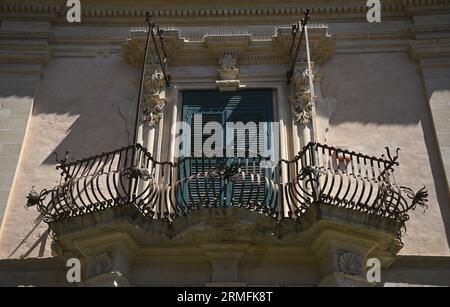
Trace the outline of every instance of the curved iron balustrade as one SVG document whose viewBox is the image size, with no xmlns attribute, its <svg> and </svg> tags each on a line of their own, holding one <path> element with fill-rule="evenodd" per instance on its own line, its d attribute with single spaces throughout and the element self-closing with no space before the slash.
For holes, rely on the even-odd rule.
<svg viewBox="0 0 450 307">
<path fill-rule="evenodd" d="M 50 190 L 44 190 L 38 193 L 32 189 L 28 196 L 27 207 L 36 206 L 48 223 L 60 221 L 122 205 L 135 205 L 145 217 L 152 219 L 163 219 L 171 221 L 194 210 L 207 207 L 242 207 L 268 215 L 279 220 L 286 218 L 296 219 L 301 217 L 313 203 L 341 207 L 403 222 L 409 219 L 409 212 L 418 206 L 425 207 L 428 195 L 424 187 L 417 194 L 407 187 L 397 186 L 393 180 L 393 169 L 398 165 L 398 152 L 393 158 L 387 149 L 387 156 L 377 158 L 316 143 L 309 143 L 292 161 L 282 160 L 273 168 L 262 168 L 263 158 L 182 158 L 177 163 L 156 161 L 142 145 L 130 145 L 114 151 L 71 162 L 67 162 L 67 156 L 58 163 L 57 169 L 61 170 L 62 184 Z"/>
</svg>

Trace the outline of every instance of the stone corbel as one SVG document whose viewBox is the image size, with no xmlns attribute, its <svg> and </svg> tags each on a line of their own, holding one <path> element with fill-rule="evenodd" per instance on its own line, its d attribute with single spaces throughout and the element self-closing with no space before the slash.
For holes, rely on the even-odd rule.
<svg viewBox="0 0 450 307">
<path fill-rule="evenodd" d="M 349 229 L 338 229 L 334 226 L 322 229 L 320 233 L 316 234 L 311 246 L 320 266 L 322 276 L 322 280 L 318 286 L 375 286 L 378 284 L 367 280 L 367 260 L 370 258 L 375 258 L 379 260 L 381 265 L 380 270 L 386 269 L 393 261 L 401 246 L 398 241 L 391 236 L 386 236 L 385 232 L 369 231 L 366 233 L 358 233 Z"/>
<path fill-rule="evenodd" d="M 85 276 L 83 284 L 87 286 L 108 286 L 112 287 L 125 286 L 129 285 L 128 279 L 130 276 L 130 265 L 135 254 L 137 247 L 134 240 L 129 235 L 121 233 L 109 233 L 104 235 L 90 236 L 79 238 L 72 241 L 77 253 L 83 255 L 83 272 L 82 276 Z"/>
</svg>

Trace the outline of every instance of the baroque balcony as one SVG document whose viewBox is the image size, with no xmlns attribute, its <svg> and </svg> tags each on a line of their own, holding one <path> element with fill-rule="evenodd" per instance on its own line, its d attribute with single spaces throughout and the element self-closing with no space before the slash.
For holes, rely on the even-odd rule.
<svg viewBox="0 0 450 307">
<path fill-rule="evenodd" d="M 177 163 L 157 161 L 142 145 L 130 145 L 117 150 L 75 161 L 60 160 L 57 169 L 61 171 L 61 184 L 51 189 L 38 193 L 32 190 L 28 196 L 27 207 L 36 206 L 46 222 L 51 224 L 117 207 L 132 206 L 146 221 L 159 220 L 169 223 L 196 210 L 203 208 L 224 208 L 239 207 L 271 217 L 278 223 L 288 220 L 293 221 L 299 220 L 315 205 L 344 208 L 349 211 L 357 211 L 368 217 L 386 219 L 402 226 L 409 218 L 409 213 L 418 206 L 425 207 L 428 195 L 424 187 L 415 194 L 410 188 L 396 185 L 393 174 L 398 164 L 398 149 L 394 157 L 387 148 L 387 154 L 379 158 L 316 143 L 310 143 L 291 161 L 281 160 L 273 167 L 264 168 L 262 162 L 266 160 L 260 156 L 256 158 L 180 158 Z"/>
</svg>

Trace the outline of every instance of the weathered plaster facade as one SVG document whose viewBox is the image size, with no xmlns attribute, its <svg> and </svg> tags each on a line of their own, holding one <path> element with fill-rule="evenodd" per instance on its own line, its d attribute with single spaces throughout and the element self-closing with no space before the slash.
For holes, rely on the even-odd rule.
<svg viewBox="0 0 450 307">
<path fill-rule="evenodd" d="M 342 269 L 342 261 L 357 262 L 375 256 L 383 260 L 383 285 L 450 285 L 450 2 L 443 0 L 383 0 L 382 23 L 370 24 L 365 21 L 365 1 L 261 1 L 255 3 L 220 1 L 82 1 L 82 24 L 67 24 L 61 2 L 17 0 L 0 6 L 0 260 L 0 285 L 65 285 L 64 259 L 72 255 L 84 259 L 83 285 L 111 285 L 113 279 L 121 285 L 272 285 L 276 286 L 367 285 L 365 279 Z M 47 225 L 35 210 L 25 208 L 26 196 L 33 185 L 38 190 L 60 184 L 54 152 L 62 157 L 67 149 L 77 159 L 116 149 L 132 142 L 144 33 L 139 30 L 147 10 L 152 11 L 156 21 L 167 28 L 165 36 L 171 85 L 163 93 L 159 90 L 151 93 L 164 101 L 160 110 L 150 109 L 152 124 L 142 126 L 139 139 L 159 161 L 174 161 L 173 123 L 181 118 L 182 92 L 191 89 L 268 88 L 274 91 L 275 119 L 281 123 L 281 158 L 291 159 L 311 140 L 381 156 L 385 146 L 401 149 L 396 182 L 415 188 L 426 186 L 429 193 L 428 210 L 415 210 L 408 221 L 402 247 L 390 231 L 396 227 L 388 223 L 365 221 L 363 216 L 324 209 L 320 217 L 310 213 L 300 225 L 283 225 L 281 240 L 266 234 L 274 226 L 269 219 L 241 210 L 204 210 L 175 222 L 171 230 L 164 223 L 140 224 L 142 229 L 135 229 L 117 208 L 102 215 L 56 224 L 62 241 L 52 247 Z M 314 71 L 315 101 L 309 115 L 315 120 L 298 122 L 298 113 L 290 98 L 302 95 L 294 85 L 286 85 L 287 57 L 290 44 L 290 26 L 299 19 L 304 7 L 312 7 L 312 24 L 309 31 Z M 99 267 L 99 255 L 110 264 Z"/>
</svg>

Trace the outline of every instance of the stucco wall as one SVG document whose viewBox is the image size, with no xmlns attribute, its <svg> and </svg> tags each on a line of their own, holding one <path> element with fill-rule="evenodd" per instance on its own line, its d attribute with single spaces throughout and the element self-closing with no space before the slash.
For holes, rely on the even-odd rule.
<svg viewBox="0 0 450 307">
<path fill-rule="evenodd" d="M 138 72 L 115 54 L 109 57 L 85 58 L 87 59 L 59 58 L 53 59 L 45 71 L 35 98 L 32 116 L 27 133 L 13 193 L 7 208 L 0 236 L 0 258 L 8 258 L 41 256 L 50 255 L 49 240 L 46 235 L 47 225 L 41 220 L 34 207 L 27 211 L 24 207 L 26 201 L 25 197 L 32 186 L 36 186 L 36 190 L 52 187 L 58 184 L 59 176 L 55 169 L 56 163 L 53 153 L 56 151 L 62 159 L 66 150 L 71 150 L 69 157 L 82 158 L 125 145 L 131 141 L 137 92 L 137 82 Z"/>
<path fill-rule="evenodd" d="M 330 119 L 329 143 L 338 146 L 346 146 L 356 151 L 377 155 L 384 153 L 384 147 L 388 146 L 392 149 L 400 147 L 400 166 L 395 175 L 398 184 L 411 187 L 416 190 L 424 185 L 429 189 L 429 209 L 424 212 L 419 208 L 413 213 L 407 225 L 407 235 L 403 239 L 405 246 L 400 254 L 429 255 L 449 255 L 448 235 L 450 230 L 449 203 L 445 179 L 438 157 L 438 148 L 432 128 L 432 123 L 424 88 L 420 75 L 419 66 L 405 53 L 374 53 L 372 54 L 338 54 L 320 68 L 324 78 L 321 89 L 324 96 L 337 98 L 336 108 Z"/>
</svg>

